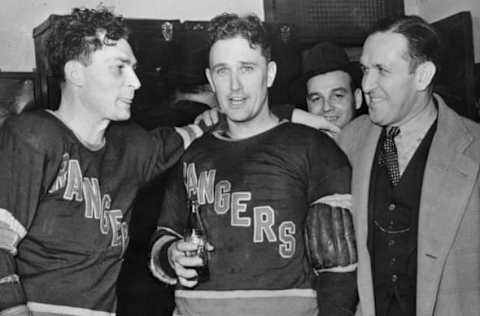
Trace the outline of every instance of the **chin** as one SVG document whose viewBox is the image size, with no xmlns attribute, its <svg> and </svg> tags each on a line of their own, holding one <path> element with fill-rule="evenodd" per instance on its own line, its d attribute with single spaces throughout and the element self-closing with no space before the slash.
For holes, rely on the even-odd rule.
<svg viewBox="0 0 480 316">
<path fill-rule="evenodd" d="M 131 115 L 131 113 L 129 112 L 127 113 L 118 113 L 113 117 L 115 118 L 111 120 L 113 121 L 125 121 L 129 119 L 130 119 Z"/>
</svg>

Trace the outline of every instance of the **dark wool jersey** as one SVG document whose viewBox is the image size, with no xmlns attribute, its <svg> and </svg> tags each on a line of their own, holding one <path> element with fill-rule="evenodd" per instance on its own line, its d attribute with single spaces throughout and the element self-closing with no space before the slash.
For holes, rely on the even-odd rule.
<svg viewBox="0 0 480 316">
<path fill-rule="evenodd" d="M 171 181 L 167 189 L 159 221 L 159 228 L 156 234 L 159 239 L 182 235 L 188 219 L 187 192 L 193 189 L 198 190 L 198 200 L 210 243 L 215 247 L 209 262 L 210 279 L 197 285 L 193 290 L 177 288 L 176 294 L 177 312 L 181 315 L 203 313 L 212 315 L 316 315 L 315 291 L 311 290 L 311 269 L 307 261 L 303 232 L 303 223 L 310 205 L 319 198 L 335 194 L 349 193 L 350 183 L 350 166 L 344 154 L 328 136 L 311 128 L 285 122 L 261 134 L 242 140 L 232 140 L 216 134 L 209 134 L 195 141 L 183 156 L 176 175 Z M 157 270 L 155 275 L 169 283 L 175 282 L 166 272 Z"/>
<path fill-rule="evenodd" d="M 0 130 L 0 244 L 1 260 L 8 260 L 8 256 L 15 256 L 16 271 L 24 290 L 28 307 L 34 312 L 49 312 L 53 314 L 109 315 L 115 312 L 115 283 L 119 272 L 123 254 L 128 242 L 128 225 L 133 200 L 138 188 L 153 177 L 161 173 L 177 161 L 183 152 L 184 142 L 174 128 L 165 128 L 156 130 L 150 134 L 136 125 L 128 123 L 111 123 L 105 134 L 106 142 L 102 149 L 93 152 L 81 144 L 71 130 L 53 115 L 45 111 L 25 113 L 7 122 Z"/>
</svg>

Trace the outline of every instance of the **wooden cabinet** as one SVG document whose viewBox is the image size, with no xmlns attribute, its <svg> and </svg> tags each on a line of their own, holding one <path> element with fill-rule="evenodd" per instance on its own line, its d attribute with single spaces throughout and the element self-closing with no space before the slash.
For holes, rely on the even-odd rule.
<svg viewBox="0 0 480 316">
<path fill-rule="evenodd" d="M 174 64 L 178 54 L 179 48 L 184 37 L 183 25 L 177 20 L 126 19 L 127 24 L 131 30 L 131 35 L 129 41 L 138 60 L 137 75 L 142 83 L 142 87 L 136 94 L 135 105 L 136 109 L 141 110 L 147 109 L 152 103 L 156 103 L 168 94 L 168 86 L 166 77 L 170 65 Z M 47 20 L 33 30 L 33 34 L 35 47 L 36 65 L 40 78 L 41 100 L 43 108 L 56 108 L 59 103 L 59 85 L 53 77 L 49 64 L 46 47 L 46 42 L 51 30 L 52 25 L 57 19 L 61 19 L 63 16 L 55 15 L 51 15 Z"/>
<path fill-rule="evenodd" d="M 185 51 L 201 49 L 207 46 L 207 21 L 186 21 L 182 23 L 178 20 L 140 19 L 126 19 L 127 24 L 131 30 L 129 41 L 138 60 L 137 74 L 142 84 L 141 88 L 137 91 L 132 109 L 132 118 L 142 124 L 142 118 L 147 117 L 151 111 L 162 112 L 158 107 L 164 107 L 173 85 L 169 72 L 174 66 L 185 62 Z M 300 66 L 300 52 L 295 39 L 294 28 L 286 24 L 278 24 L 270 23 L 266 25 L 272 40 L 272 57 L 278 64 L 277 77 L 270 93 L 272 103 L 291 103 L 289 92 L 290 81 L 299 74 Z M 59 15 L 52 15 L 33 30 L 37 71 L 39 75 L 40 87 L 40 102 L 42 107 L 53 109 L 58 108 L 60 92 L 58 84 L 52 75 L 47 56 L 46 44 L 53 22 L 63 17 Z M 198 63 L 205 63 L 204 59 Z"/>
<path fill-rule="evenodd" d="M 127 19 L 127 23 L 131 30 L 129 41 L 132 47 L 138 63 L 136 72 L 143 86 L 135 93 L 134 106 L 132 110 L 134 113 L 147 111 L 151 108 L 159 105 L 163 99 L 168 98 L 170 87 L 168 80 L 168 75 L 171 66 L 178 62 L 179 54 L 184 36 L 184 29 L 179 20 L 159 20 Z"/>
</svg>

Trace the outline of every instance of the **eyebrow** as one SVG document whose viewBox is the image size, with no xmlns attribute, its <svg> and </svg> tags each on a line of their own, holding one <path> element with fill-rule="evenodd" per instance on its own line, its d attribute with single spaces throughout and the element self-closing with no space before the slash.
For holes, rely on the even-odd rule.
<svg viewBox="0 0 480 316">
<path fill-rule="evenodd" d="M 312 93 L 308 93 L 307 96 L 308 97 L 310 98 L 314 96 L 318 96 L 322 97 L 324 96 L 320 93 L 316 92 L 310 92 Z"/>
<path fill-rule="evenodd" d="M 348 91 L 348 89 L 344 87 L 338 87 L 331 90 L 334 92 L 342 92 L 347 93 Z"/>
<path fill-rule="evenodd" d="M 259 64 L 257 62 L 241 61 L 240 64 L 243 65 L 255 65 Z"/>
<path fill-rule="evenodd" d="M 117 57 L 114 58 L 115 61 L 119 61 L 121 62 L 132 66 L 132 68 L 136 68 L 138 64 L 136 60 L 133 60 L 129 58 Z"/>
<path fill-rule="evenodd" d="M 214 70 L 220 67 L 225 67 L 226 65 L 226 63 L 216 63 L 218 64 L 214 64 L 211 68 L 213 70 Z"/>
</svg>

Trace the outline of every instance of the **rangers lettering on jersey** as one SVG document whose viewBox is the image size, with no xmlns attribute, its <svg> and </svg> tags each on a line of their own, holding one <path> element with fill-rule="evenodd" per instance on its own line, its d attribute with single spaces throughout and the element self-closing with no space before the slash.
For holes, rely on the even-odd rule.
<svg viewBox="0 0 480 316">
<path fill-rule="evenodd" d="M 125 249 L 128 238 L 128 227 L 127 223 L 122 221 L 123 217 L 122 209 L 110 210 L 111 204 L 111 198 L 109 194 L 105 194 L 102 196 L 98 179 L 94 177 L 83 177 L 79 161 L 75 159 L 70 159 L 69 153 L 65 153 L 62 158 L 62 164 L 55 180 L 48 192 L 51 194 L 65 188 L 62 198 L 65 200 L 71 201 L 84 202 L 85 207 L 84 216 L 87 219 L 94 219 L 99 221 L 99 230 L 104 235 L 111 233 L 112 237 L 111 242 L 111 247 L 122 246 L 122 254 Z"/>
<path fill-rule="evenodd" d="M 269 242 L 273 243 L 280 242 L 278 252 L 282 258 L 290 258 L 294 255 L 296 248 L 296 224 L 292 221 L 284 221 L 276 225 L 275 220 L 275 211 L 270 205 L 263 205 L 253 206 L 253 218 L 246 215 L 248 204 L 252 199 L 252 192 L 231 192 L 231 182 L 227 180 L 223 180 L 215 181 L 216 169 L 201 171 L 198 177 L 196 172 L 195 163 L 184 163 L 183 173 L 187 194 L 194 190 L 198 191 L 198 201 L 200 205 L 209 204 L 213 204 L 215 213 L 219 215 L 226 215 L 230 210 L 230 222 L 231 226 L 251 228 L 253 224 L 252 237 L 252 242 L 257 243 Z"/>
</svg>

